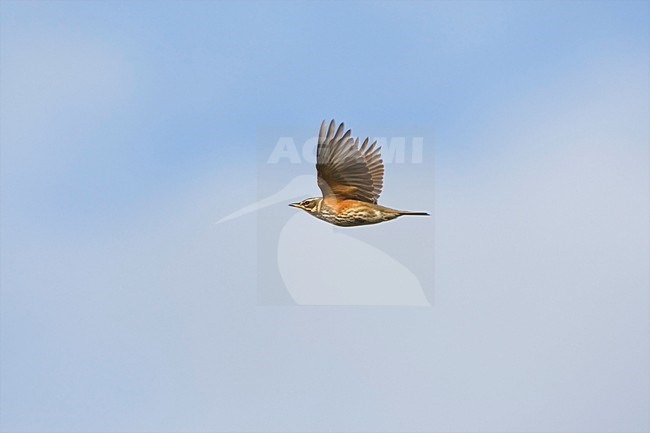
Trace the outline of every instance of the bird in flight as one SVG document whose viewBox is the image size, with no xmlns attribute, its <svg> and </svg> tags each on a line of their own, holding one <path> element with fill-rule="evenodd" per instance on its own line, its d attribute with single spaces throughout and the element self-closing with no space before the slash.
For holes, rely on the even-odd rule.
<svg viewBox="0 0 650 433">
<path fill-rule="evenodd" d="M 384 166 L 376 140 L 368 147 L 369 138 L 366 138 L 359 148 L 359 138 L 353 139 L 349 129 L 344 133 L 345 128 L 342 122 L 337 129 L 333 119 L 328 126 L 324 120 L 321 126 L 318 139 L 316 168 L 317 172 L 317 182 L 323 196 L 305 199 L 300 202 L 290 204 L 290 206 L 302 209 L 317 218 L 338 226 L 354 226 L 374 224 L 391 220 L 404 215 L 416 215 L 429 216 L 426 212 L 402 211 L 378 205 L 377 200 L 382 190 L 383 184 Z"/>
</svg>

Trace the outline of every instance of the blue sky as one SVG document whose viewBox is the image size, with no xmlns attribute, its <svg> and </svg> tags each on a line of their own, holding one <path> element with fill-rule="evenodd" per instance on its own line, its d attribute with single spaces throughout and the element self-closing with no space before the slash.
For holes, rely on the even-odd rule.
<svg viewBox="0 0 650 433">
<path fill-rule="evenodd" d="M 1 429 L 5 431 L 646 431 L 650 426 L 648 318 L 649 206 L 649 7 L 647 2 L 127 2 L 3 1 L 0 7 L 1 266 Z M 253 214 L 220 226 L 214 221 L 256 200 L 260 130 L 317 130 L 322 119 L 333 117 L 368 135 L 381 128 L 421 128 L 435 136 L 435 184 L 420 208 L 433 210 L 435 222 L 435 303 L 429 308 L 257 306 L 257 219 Z M 398 202 L 409 179 L 393 177 L 382 196 L 388 204 Z M 396 221 L 377 233 L 417 227 Z M 276 208 L 279 215 L 293 216 L 292 209 Z"/>
</svg>

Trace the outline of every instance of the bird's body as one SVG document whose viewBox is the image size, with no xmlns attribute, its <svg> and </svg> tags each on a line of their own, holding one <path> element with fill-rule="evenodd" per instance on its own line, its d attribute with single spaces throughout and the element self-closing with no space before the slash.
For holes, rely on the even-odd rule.
<svg viewBox="0 0 650 433">
<path fill-rule="evenodd" d="M 339 226 L 350 226 L 369 225 L 391 220 L 403 215 L 429 215 L 425 213 L 401 211 L 389 208 L 379 205 L 356 200 L 339 200 L 316 198 L 317 201 L 314 212 L 308 212 L 315 217 L 332 224 Z"/>
<path fill-rule="evenodd" d="M 320 131 L 317 150 L 317 162 L 318 184 L 324 196 L 311 198 L 290 205 L 300 208 L 320 219 L 338 226 L 350 226 L 369 225 L 391 220 L 403 215 L 430 215 L 424 212 L 401 211 L 378 205 L 377 201 L 382 189 L 384 168 L 376 142 L 368 146 L 368 137 L 359 148 L 358 144 L 359 140 L 350 138 L 351 131 L 349 130 L 343 134 L 344 124 L 340 124 L 339 128 L 334 132 L 335 122 L 332 120 L 327 130 L 325 120 L 322 124 Z"/>
</svg>

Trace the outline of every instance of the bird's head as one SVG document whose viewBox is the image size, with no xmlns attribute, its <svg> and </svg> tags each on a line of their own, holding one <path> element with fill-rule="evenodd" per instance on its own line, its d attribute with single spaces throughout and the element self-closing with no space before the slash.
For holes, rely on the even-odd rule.
<svg viewBox="0 0 650 433">
<path fill-rule="evenodd" d="M 289 206 L 299 208 L 311 213 L 313 213 L 317 211 L 319 207 L 320 202 L 323 198 L 308 198 L 300 202 L 294 203 L 289 204 Z"/>
</svg>

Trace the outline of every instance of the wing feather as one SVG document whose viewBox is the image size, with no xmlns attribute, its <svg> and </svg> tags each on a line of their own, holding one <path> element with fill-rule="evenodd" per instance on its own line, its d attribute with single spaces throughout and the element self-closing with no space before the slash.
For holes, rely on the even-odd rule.
<svg viewBox="0 0 650 433">
<path fill-rule="evenodd" d="M 379 148 L 376 141 L 368 146 L 369 139 L 367 137 L 359 148 L 359 138 L 351 139 L 351 130 L 344 131 L 345 127 L 342 122 L 337 129 L 333 119 L 328 125 L 324 120 L 320 128 L 317 151 L 317 163 L 318 185 L 322 192 L 324 197 L 334 197 L 339 200 L 353 199 L 372 203 L 376 203 L 383 186 L 384 167 Z"/>
</svg>

